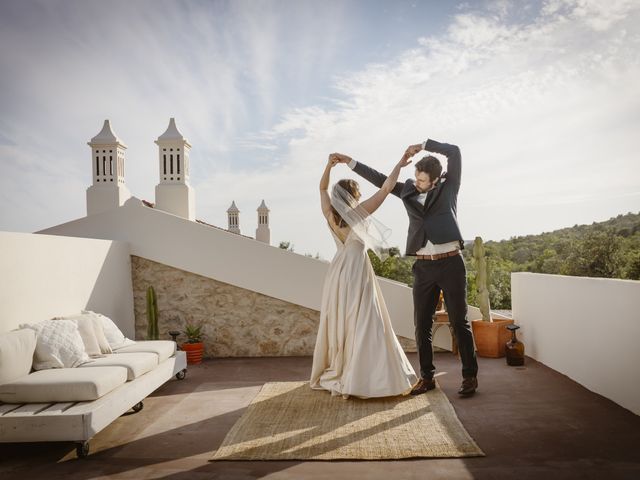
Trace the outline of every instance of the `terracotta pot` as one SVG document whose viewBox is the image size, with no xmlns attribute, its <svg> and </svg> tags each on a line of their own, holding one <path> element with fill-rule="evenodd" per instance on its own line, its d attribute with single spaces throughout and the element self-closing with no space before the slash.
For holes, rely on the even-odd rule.
<svg viewBox="0 0 640 480">
<path fill-rule="evenodd" d="M 187 358 L 187 363 L 190 365 L 201 364 L 204 350 L 204 345 L 201 341 L 197 343 L 184 343 L 181 345 L 181 349 L 186 352 Z"/>
<path fill-rule="evenodd" d="M 493 358 L 500 358 L 505 356 L 506 348 L 506 344 L 511 338 L 511 333 L 506 329 L 506 325 L 513 324 L 513 319 L 494 319 L 493 323 L 480 320 L 473 320 L 471 323 L 478 356 Z"/>
</svg>

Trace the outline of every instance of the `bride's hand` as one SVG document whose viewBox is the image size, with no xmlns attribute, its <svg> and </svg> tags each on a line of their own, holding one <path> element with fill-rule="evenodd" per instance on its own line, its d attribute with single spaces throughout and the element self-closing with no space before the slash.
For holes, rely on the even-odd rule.
<svg viewBox="0 0 640 480">
<path fill-rule="evenodd" d="M 406 149 L 405 154 L 406 154 L 410 157 L 411 157 L 423 150 L 422 149 L 422 144 L 414 144 L 416 145 L 411 145 Z"/>
<path fill-rule="evenodd" d="M 422 144 L 417 144 L 415 145 L 411 145 L 406 149 L 404 154 L 399 162 L 400 168 L 407 166 L 412 162 L 409 159 L 422 150 Z"/>
<path fill-rule="evenodd" d="M 335 152 L 337 153 L 333 153 L 329 156 L 335 158 L 337 161 L 337 163 L 343 163 L 347 164 L 351 162 L 352 158 L 347 155 L 343 154 Z"/>
<path fill-rule="evenodd" d="M 411 161 L 410 159 L 412 155 L 407 151 L 402 157 L 398 163 L 401 169 L 402 168 L 412 163 L 412 159 Z"/>
<path fill-rule="evenodd" d="M 328 159 L 328 165 L 331 169 L 332 168 L 339 163 L 340 163 L 339 159 L 336 156 L 336 154 L 329 154 Z"/>
</svg>

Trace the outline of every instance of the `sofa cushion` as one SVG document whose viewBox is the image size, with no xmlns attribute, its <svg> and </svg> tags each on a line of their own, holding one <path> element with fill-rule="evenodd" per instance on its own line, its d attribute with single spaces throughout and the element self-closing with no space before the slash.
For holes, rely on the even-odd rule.
<svg viewBox="0 0 640 480">
<path fill-rule="evenodd" d="M 85 346 L 85 350 L 89 356 L 100 355 L 101 353 L 100 346 L 98 342 L 92 320 L 90 319 L 85 319 L 79 318 L 75 321 L 82 339 Z"/>
<path fill-rule="evenodd" d="M 78 368 L 66 368 L 37 371 L 7 383 L 0 385 L 0 401 L 7 403 L 35 403 L 89 401 L 99 398 L 126 382 L 127 378 L 127 368 L 114 366 L 112 367 Z"/>
<path fill-rule="evenodd" d="M 172 356 L 173 356 L 176 350 L 176 343 L 170 340 L 153 340 L 149 341 L 138 341 L 131 345 L 128 345 L 114 350 L 115 354 L 139 352 L 151 352 L 157 354 L 159 358 L 159 364 Z"/>
<path fill-rule="evenodd" d="M 113 353 L 111 346 L 107 339 L 103 328 L 102 321 L 97 316 L 90 315 L 89 317 L 93 324 L 97 340 L 102 354 L 109 354 Z"/>
<path fill-rule="evenodd" d="M 125 336 L 111 319 L 99 313 L 91 311 L 82 310 L 82 314 L 89 314 L 99 319 L 102 325 L 104 334 L 112 350 L 134 343 L 133 341 L 125 337 Z"/>
<path fill-rule="evenodd" d="M 33 364 L 33 368 L 37 370 L 52 368 L 67 368 L 77 366 L 89 360 L 85 347 L 75 322 L 68 320 L 46 320 L 35 324 L 22 324 L 19 328 L 28 328 L 34 330 L 37 336 L 37 340 Z"/>
<path fill-rule="evenodd" d="M 157 353 L 145 352 L 138 353 L 126 353 L 106 355 L 104 358 L 96 358 L 80 366 L 79 368 L 88 368 L 110 366 L 120 366 L 127 369 L 127 380 L 130 381 L 154 369 L 159 362 Z"/>
<path fill-rule="evenodd" d="M 17 330 L 1 334 L 0 337 L 0 384 L 6 383 L 26 375 L 31 371 L 37 340 L 35 331 L 29 329 L 24 330 Z"/>
<path fill-rule="evenodd" d="M 101 321 L 96 314 L 88 313 L 78 313 L 74 315 L 56 317 L 53 319 L 64 319 L 76 322 L 80 334 L 85 345 L 85 349 L 90 356 L 112 353 L 111 347 L 105 336 Z"/>
<path fill-rule="evenodd" d="M 100 355 L 101 353 L 93 324 L 90 318 L 87 317 L 83 318 L 81 314 L 77 316 L 54 317 L 53 320 L 66 320 L 73 321 L 76 325 L 84 345 L 86 353 L 90 356 Z"/>
</svg>

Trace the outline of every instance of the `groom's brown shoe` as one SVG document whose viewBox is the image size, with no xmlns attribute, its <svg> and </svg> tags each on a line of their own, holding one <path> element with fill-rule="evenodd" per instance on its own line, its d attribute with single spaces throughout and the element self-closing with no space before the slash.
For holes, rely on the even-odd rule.
<svg viewBox="0 0 640 480">
<path fill-rule="evenodd" d="M 436 389 L 436 383 L 434 379 L 427 379 L 421 378 L 413 387 L 410 393 L 412 395 L 417 395 L 425 393 L 430 390 Z"/>
<path fill-rule="evenodd" d="M 477 377 L 467 377 L 463 379 L 461 387 L 458 392 L 459 395 L 466 396 L 470 396 L 474 394 L 478 386 Z"/>
</svg>

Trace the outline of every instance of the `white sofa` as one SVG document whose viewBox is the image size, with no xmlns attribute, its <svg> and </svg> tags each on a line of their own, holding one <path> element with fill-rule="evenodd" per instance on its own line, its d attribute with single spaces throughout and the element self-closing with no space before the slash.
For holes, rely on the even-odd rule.
<svg viewBox="0 0 640 480">
<path fill-rule="evenodd" d="M 32 371 L 37 338 L 35 331 L 27 328 L 0 334 L 0 442 L 72 441 L 77 443 L 78 457 L 88 456 L 90 439 L 117 418 L 132 408 L 136 411 L 143 409 L 143 399 L 174 376 L 181 380 L 186 376 L 186 352 L 176 350 L 176 344 L 172 341 L 153 341 L 131 342 L 102 357 L 93 359 L 73 368 L 54 368 Z"/>
</svg>

